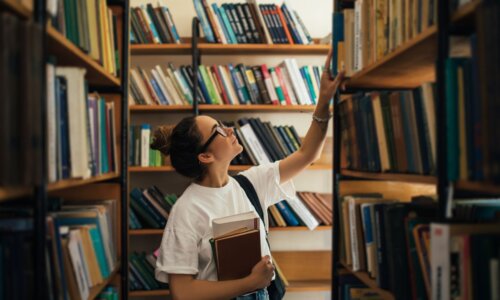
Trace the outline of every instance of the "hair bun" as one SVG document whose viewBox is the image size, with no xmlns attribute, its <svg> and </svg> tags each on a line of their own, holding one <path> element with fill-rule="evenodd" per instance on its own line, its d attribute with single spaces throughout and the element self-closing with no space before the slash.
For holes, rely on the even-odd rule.
<svg viewBox="0 0 500 300">
<path fill-rule="evenodd" d="M 171 138 L 174 126 L 172 125 L 163 125 L 155 129 L 153 136 L 153 140 L 150 146 L 153 150 L 159 150 L 162 154 L 166 156 L 170 155 L 171 145 Z"/>
</svg>

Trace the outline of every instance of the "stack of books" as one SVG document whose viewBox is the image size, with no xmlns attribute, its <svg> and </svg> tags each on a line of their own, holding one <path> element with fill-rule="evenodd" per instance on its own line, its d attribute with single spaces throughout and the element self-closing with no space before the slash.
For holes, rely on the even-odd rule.
<svg viewBox="0 0 500 300">
<path fill-rule="evenodd" d="M 0 62 L 0 112 L 1 123 L 0 136 L 0 186 L 31 186 L 41 175 L 41 148 L 42 132 L 40 124 L 42 96 L 42 78 L 36 74 L 41 74 L 43 65 L 42 48 L 42 28 L 38 24 L 21 20 L 15 15 L 2 11 L 0 15 Z"/>
<path fill-rule="evenodd" d="M 48 238 L 47 243 L 48 248 L 47 257 L 47 272 L 52 294 L 75 299 L 88 299 L 91 288 L 105 281 L 118 266 L 116 217 L 118 212 L 116 200 L 103 200 L 99 201 L 72 201 L 63 204 L 60 210 L 49 213 L 47 219 Z"/>
<path fill-rule="evenodd" d="M 176 194 L 164 194 L 157 186 L 152 186 L 145 189 L 134 188 L 130 193 L 131 198 L 130 199 L 131 208 L 129 212 L 130 225 L 130 229 L 164 228 L 167 222 L 171 210 L 177 199 Z"/>
<path fill-rule="evenodd" d="M 181 41 L 169 9 L 165 5 L 158 3 L 157 7 L 153 7 L 153 4 L 142 5 L 138 7 L 131 7 L 131 21 L 130 42 L 133 44 L 162 44 L 173 43 L 180 44 Z"/>
<path fill-rule="evenodd" d="M 332 207 L 333 209 L 332 197 L 328 195 L 310 192 L 298 192 L 296 201 L 288 201 L 284 200 L 268 208 L 269 212 L 269 223 L 271 227 L 302 226 L 306 226 L 312 230 L 319 225 L 332 225 Z"/>
<path fill-rule="evenodd" d="M 59 67 L 52 64 L 47 64 L 47 142 L 48 178 L 49 182 L 70 178 L 86 178 L 103 174 L 117 172 L 119 164 L 117 160 L 116 127 L 115 117 L 117 113 L 114 102 L 106 100 L 97 93 L 89 93 L 85 77 L 85 69 L 74 67 Z"/>
<path fill-rule="evenodd" d="M 340 42 L 339 49 L 340 62 L 339 67 L 345 67 L 347 77 L 367 67 L 417 36 L 431 26 L 437 24 L 437 0 L 431 0 L 377 1 L 375 6 L 371 0 L 354 1 L 354 9 L 345 9 L 334 17 L 337 35 L 334 34 L 334 42 Z"/>
<path fill-rule="evenodd" d="M 199 66 L 198 79 L 198 102 L 204 104 L 261 104 L 284 105 L 315 105 L 319 96 L 320 81 L 323 67 L 310 65 L 299 67 L 295 59 L 286 59 L 276 67 L 269 67 L 265 64 L 254 66 L 246 66 L 242 64 L 235 65 L 231 64 L 225 65 Z M 193 86 L 192 82 L 193 72 L 191 66 L 182 66 L 178 69 L 170 63 L 165 67 L 158 65 L 148 72 L 139 66 L 131 70 L 131 95 L 130 104 L 145 105 L 191 105 L 193 99 L 192 90 Z"/>
<path fill-rule="evenodd" d="M 215 3 L 209 5 L 206 0 L 193 0 L 196 12 L 200 21 L 206 40 L 210 43 L 235 44 L 257 44 L 261 43 L 268 44 L 310 44 L 314 42 L 298 13 L 286 2 L 280 7 L 273 3 L 267 4 L 259 4 L 257 0 L 250 0 L 246 3 L 225 3 L 219 6 Z"/>
<path fill-rule="evenodd" d="M 47 6 L 51 15 L 52 26 L 93 59 L 99 62 L 105 69 L 109 73 L 115 76 L 120 75 L 120 51 L 118 43 L 117 18 L 112 9 L 108 7 L 106 0 L 87 1 L 71 0 L 60 1 L 50 0 Z"/>
<path fill-rule="evenodd" d="M 157 249 L 154 253 L 145 254 L 145 252 L 137 253 L 139 252 L 134 252 L 130 255 L 128 264 L 129 268 L 130 290 L 150 290 L 167 289 L 169 285 L 156 281 L 154 274 L 154 270 L 156 267 L 156 261 L 159 254 Z"/>
<path fill-rule="evenodd" d="M 356 96 L 351 99 L 344 100 L 340 105 L 342 140 L 346 164 L 346 168 L 363 171 L 376 172 L 392 172 L 422 174 L 434 174 L 436 167 L 436 129 L 435 108 L 436 98 L 434 85 L 430 83 L 411 91 L 379 92 Z"/>
</svg>

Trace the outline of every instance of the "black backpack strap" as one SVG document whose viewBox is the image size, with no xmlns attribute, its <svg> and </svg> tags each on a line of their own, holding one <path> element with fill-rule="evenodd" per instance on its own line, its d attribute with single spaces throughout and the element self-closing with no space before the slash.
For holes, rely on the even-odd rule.
<svg viewBox="0 0 500 300">
<path fill-rule="evenodd" d="M 253 185 L 248 178 L 243 175 L 236 175 L 232 177 L 238 182 L 245 192 L 251 203 L 254 207 L 259 216 L 263 222 L 265 224 L 263 210 L 256 191 Z"/>
</svg>

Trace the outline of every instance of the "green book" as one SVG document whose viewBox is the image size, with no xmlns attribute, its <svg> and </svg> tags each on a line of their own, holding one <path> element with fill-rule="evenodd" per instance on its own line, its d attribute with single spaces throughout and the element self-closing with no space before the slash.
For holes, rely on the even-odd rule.
<svg viewBox="0 0 500 300">
<path fill-rule="evenodd" d="M 220 104 L 218 100 L 217 93 L 217 92 L 210 79 L 205 66 L 201 65 L 200 64 L 199 69 L 200 73 L 204 82 L 206 87 L 207 87 L 209 95 L 213 104 Z"/>
<path fill-rule="evenodd" d="M 447 171 L 449 181 L 454 181 L 458 179 L 459 171 L 459 149 L 458 126 L 458 84 L 457 71 L 460 59 L 450 58 L 445 61 L 446 95 L 445 103 L 446 105 L 446 113 L 447 117 L 446 122 L 447 132 L 446 136 L 447 140 Z"/>
</svg>

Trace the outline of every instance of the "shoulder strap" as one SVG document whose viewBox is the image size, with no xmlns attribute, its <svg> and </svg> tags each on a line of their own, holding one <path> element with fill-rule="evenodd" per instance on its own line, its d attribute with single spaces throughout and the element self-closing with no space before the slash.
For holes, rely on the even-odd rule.
<svg viewBox="0 0 500 300">
<path fill-rule="evenodd" d="M 261 205 L 256 191 L 253 185 L 248 178 L 243 175 L 236 175 L 232 177 L 238 182 L 245 192 L 251 203 L 253 205 L 259 216 L 265 225 L 263 210 Z"/>
</svg>

